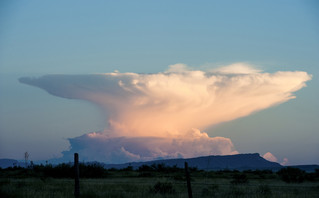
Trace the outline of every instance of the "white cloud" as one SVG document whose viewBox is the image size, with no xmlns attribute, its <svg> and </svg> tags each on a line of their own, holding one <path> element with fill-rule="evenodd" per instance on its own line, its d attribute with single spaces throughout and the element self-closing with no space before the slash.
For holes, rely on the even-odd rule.
<svg viewBox="0 0 319 198">
<path fill-rule="evenodd" d="M 177 137 L 173 138 L 167 137 L 110 137 L 105 133 L 91 133 L 78 137 L 69 139 L 71 146 L 71 151 L 65 151 L 62 160 L 65 161 L 72 159 L 72 155 L 76 152 L 81 154 L 81 159 L 85 161 L 94 160 L 110 163 L 121 163 L 131 161 L 144 161 L 161 158 L 178 158 L 182 157 L 187 158 L 199 156 L 216 155 L 225 155 L 238 154 L 233 145 L 230 139 L 222 137 L 208 137 L 208 135 L 196 129 L 192 129 L 188 134 L 186 138 L 182 137 Z"/>
<path fill-rule="evenodd" d="M 262 72 L 262 70 L 257 69 L 250 65 L 246 63 L 235 63 L 230 65 L 221 67 L 211 70 L 213 72 L 225 74 L 254 74 Z"/>
<path fill-rule="evenodd" d="M 176 63 L 178 64 L 169 65 L 169 68 L 165 71 L 168 73 L 180 73 L 185 72 L 190 70 L 190 69 L 186 64 L 180 63 Z"/>
</svg>

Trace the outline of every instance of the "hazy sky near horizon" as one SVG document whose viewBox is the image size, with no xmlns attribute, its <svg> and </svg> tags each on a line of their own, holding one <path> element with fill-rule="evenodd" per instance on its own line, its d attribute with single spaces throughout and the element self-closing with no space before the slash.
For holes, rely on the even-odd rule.
<svg viewBox="0 0 319 198">
<path fill-rule="evenodd" d="M 90 132 L 101 131 L 106 127 L 104 111 L 87 101 L 65 99 L 53 96 L 40 89 L 19 83 L 19 77 L 38 77 L 48 74 L 89 74 L 118 72 L 151 73 L 165 72 L 171 64 L 183 63 L 195 70 L 207 70 L 235 63 L 245 63 L 265 72 L 273 73 L 277 71 L 304 71 L 312 75 L 312 80 L 308 81 L 306 87 L 295 93 L 296 98 L 287 102 L 232 121 L 218 124 L 203 130 L 211 137 L 219 136 L 231 139 L 238 153 L 263 153 L 271 152 L 281 163 L 286 157 L 290 164 L 319 164 L 319 88 L 319 66 L 319 3 L 315 1 L 280 0 L 276 1 L 101 1 L 88 2 L 84 1 L 13 1 L 5 0 L 0 3 L 0 158 L 22 159 L 24 152 L 29 151 L 31 160 L 43 160 L 61 156 L 61 152 L 69 149 L 70 144 L 67 139 L 77 137 Z"/>
</svg>

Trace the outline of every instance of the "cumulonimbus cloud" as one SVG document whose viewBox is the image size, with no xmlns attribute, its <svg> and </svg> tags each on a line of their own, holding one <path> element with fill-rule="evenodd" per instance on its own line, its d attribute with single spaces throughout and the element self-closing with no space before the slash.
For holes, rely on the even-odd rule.
<svg viewBox="0 0 319 198">
<path fill-rule="evenodd" d="M 124 156 L 142 160 L 150 158 L 179 156 L 190 157 L 206 154 L 233 154 L 237 152 L 228 138 L 209 137 L 206 133 L 198 131 L 216 124 L 232 120 L 287 101 L 295 97 L 292 93 L 305 86 L 305 82 L 311 79 L 310 75 L 303 71 L 288 72 L 265 73 L 244 64 L 235 64 L 215 70 L 208 71 L 190 70 L 185 64 L 177 64 L 172 66 L 165 72 L 153 74 L 121 73 L 116 72 L 112 73 L 84 75 L 48 75 L 38 78 L 19 78 L 20 82 L 42 88 L 53 95 L 66 98 L 86 100 L 98 105 L 110 116 L 105 120 L 109 123 L 108 127 L 99 133 L 92 133 L 70 140 L 73 149 L 81 147 L 83 152 L 103 152 L 103 149 L 112 150 L 114 156 L 106 155 L 101 155 L 102 161 L 116 162 L 117 156 Z M 140 141 L 144 137 L 148 141 Z"/>
<path fill-rule="evenodd" d="M 262 157 L 267 160 L 273 162 L 278 162 L 278 160 L 276 156 L 269 152 L 268 152 L 266 153 L 262 156 Z M 288 158 L 285 157 L 280 164 L 283 166 L 287 165 L 289 163 Z"/>
<path fill-rule="evenodd" d="M 262 156 L 262 157 L 267 160 L 273 162 L 278 162 L 277 158 L 272 154 L 273 153 L 268 152 L 266 153 Z"/>
</svg>

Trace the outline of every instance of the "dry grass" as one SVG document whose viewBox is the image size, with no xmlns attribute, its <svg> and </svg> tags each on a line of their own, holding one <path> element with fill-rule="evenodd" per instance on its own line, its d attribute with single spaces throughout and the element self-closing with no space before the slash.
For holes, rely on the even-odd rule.
<svg viewBox="0 0 319 198">
<path fill-rule="evenodd" d="M 241 184 L 232 184 L 231 178 L 210 178 L 197 176 L 192 178 L 192 182 L 193 197 L 220 197 L 224 198 L 241 197 L 252 197 L 256 198 L 281 197 L 297 198 L 302 197 L 319 197 L 319 182 L 306 182 L 299 184 L 287 184 L 275 178 L 271 179 L 249 179 L 247 183 Z M 178 198 L 187 197 L 187 191 L 186 182 L 169 177 L 153 178 L 155 177 L 112 177 L 114 178 L 96 179 L 81 179 L 80 183 L 81 191 L 81 197 L 90 198 L 101 197 L 124 198 L 128 197 L 133 198 L 162 197 L 171 198 Z M 23 198 L 69 198 L 73 197 L 74 180 L 70 179 L 34 178 L 14 179 L 0 178 L 0 198 L 12 198 L 16 197 Z M 167 185 L 171 185 L 172 191 L 154 191 L 154 187 L 158 182 L 167 183 L 161 187 L 166 189 Z"/>
</svg>

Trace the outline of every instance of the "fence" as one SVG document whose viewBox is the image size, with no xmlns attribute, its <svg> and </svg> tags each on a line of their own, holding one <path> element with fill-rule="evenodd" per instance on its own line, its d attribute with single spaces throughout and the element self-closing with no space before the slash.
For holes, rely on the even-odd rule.
<svg viewBox="0 0 319 198">
<path fill-rule="evenodd" d="M 163 172 L 156 175 L 146 174 L 150 172 L 140 172 L 128 169 L 119 171 L 113 170 L 114 173 L 102 179 L 81 179 L 80 184 L 81 188 L 81 195 L 85 197 L 172 197 L 176 198 L 181 197 L 247 197 L 255 197 L 318 197 L 319 193 L 319 187 L 318 182 L 302 184 L 295 183 L 293 184 L 287 184 L 278 180 L 272 172 L 267 174 L 257 174 L 253 172 L 242 173 L 237 171 L 215 172 L 201 171 L 189 169 L 186 162 L 184 172 L 179 171 L 173 172 Z M 80 191 L 75 188 L 74 194 L 76 198 L 80 196 L 76 192 Z M 75 187 L 77 186 L 77 179 L 75 179 Z"/>
</svg>

